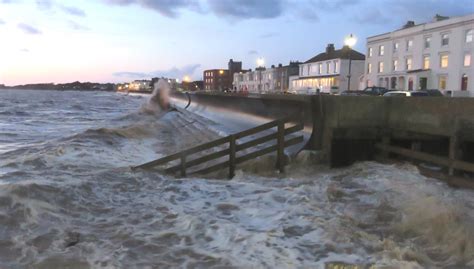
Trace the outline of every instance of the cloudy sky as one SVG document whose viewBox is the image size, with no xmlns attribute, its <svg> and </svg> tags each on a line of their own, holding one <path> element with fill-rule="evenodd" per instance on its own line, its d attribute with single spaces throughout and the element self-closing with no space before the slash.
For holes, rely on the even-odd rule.
<svg viewBox="0 0 474 269">
<path fill-rule="evenodd" d="M 63 82 L 76 81 L 117 82 L 154 76 L 165 76 L 182 77 L 187 75 L 200 80 L 204 68 L 224 68 L 230 58 L 243 61 L 244 68 L 254 68 L 257 57 L 263 57 L 267 65 L 282 63 L 287 63 L 291 60 L 307 60 L 323 50 L 327 43 L 334 43 L 341 48 L 345 36 L 352 32 L 358 37 L 357 50 L 365 53 L 365 39 L 369 36 L 391 31 L 403 25 L 406 20 L 414 20 L 419 23 L 429 21 L 436 13 L 452 16 L 459 16 L 474 12 L 474 0 L 159 0 L 0 0 L 0 84 L 12 85 L 39 82 Z"/>
</svg>

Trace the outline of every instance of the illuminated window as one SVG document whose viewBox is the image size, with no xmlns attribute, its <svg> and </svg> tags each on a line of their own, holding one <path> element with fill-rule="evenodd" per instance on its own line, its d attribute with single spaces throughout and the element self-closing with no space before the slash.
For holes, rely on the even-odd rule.
<svg viewBox="0 0 474 269">
<path fill-rule="evenodd" d="M 396 60 L 393 60 L 393 71 L 397 71 L 398 69 L 398 60 L 394 59 Z"/>
<path fill-rule="evenodd" d="M 399 43 L 397 42 L 396 41 L 393 45 L 393 50 L 394 52 L 398 51 L 399 47 Z"/>
<path fill-rule="evenodd" d="M 384 46 L 382 45 L 380 46 L 379 47 L 379 56 L 383 56 L 384 54 Z"/>
<path fill-rule="evenodd" d="M 430 56 L 424 56 L 423 59 L 423 69 L 429 69 L 430 67 Z"/>
<path fill-rule="evenodd" d="M 447 88 L 447 77 L 445 76 L 440 76 L 439 79 L 439 89 L 442 90 L 446 90 Z"/>
<path fill-rule="evenodd" d="M 383 62 L 379 62 L 378 67 L 378 73 L 383 73 L 384 71 L 384 63 Z"/>
<path fill-rule="evenodd" d="M 473 29 L 471 29 L 466 32 L 465 42 L 467 43 L 471 43 L 473 41 L 474 31 Z"/>
<path fill-rule="evenodd" d="M 431 41 L 431 37 L 425 37 L 424 42 L 424 47 L 425 49 L 430 48 Z"/>
<path fill-rule="evenodd" d="M 372 64 L 370 63 L 368 63 L 367 70 L 367 71 L 369 75 L 372 71 Z"/>
<path fill-rule="evenodd" d="M 449 45 L 449 35 L 447 34 L 442 34 L 441 37 L 441 44 L 442 46 L 446 46 Z"/>
<path fill-rule="evenodd" d="M 372 57 L 373 55 L 373 50 L 370 46 L 368 49 L 368 53 L 369 57 Z"/>
<path fill-rule="evenodd" d="M 470 53 L 466 53 L 464 56 L 464 65 L 465 67 L 469 67 L 471 64 L 471 55 Z"/>
<path fill-rule="evenodd" d="M 322 64 L 320 64 L 322 63 L 318 64 L 318 74 L 321 74 L 322 72 Z"/>
<path fill-rule="evenodd" d="M 411 70 L 412 68 L 412 58 L 410 57 L 406 59 L 406 70 Z"/>
<path fill-rule="evenodd" d="M 448 67 L 449 59 L 448 55 L 447 54 L 443 54 L 442 56 L 441 54 L 440 61 L 440 67 L 442 68 L 446 68 Z"/>
<path fill-rule="evenodd" d="M 413 40 L 409 39 L 411 40 L 407 40 L 406 45 L 406 49 L 407 51 L 411 49 L 413 45 Z"/>
</svg>

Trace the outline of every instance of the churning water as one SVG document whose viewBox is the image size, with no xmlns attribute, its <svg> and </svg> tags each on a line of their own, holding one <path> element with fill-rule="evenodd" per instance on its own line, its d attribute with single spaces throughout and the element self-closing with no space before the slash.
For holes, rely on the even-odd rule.
<svg viewBox="0 0 474 269">
<path fill-rule="evenodd" d="M 312 154 L 304 153 L 289 167 L 286 175 L 280 175 L 267 168 L 274 166 L 270 156 L 242 166 L 234 180 L 226 181 L 195 178 L 177 179 L 154 172 L 143 171 L 131 172 L 129 167 L 223 135 L 218 124 L 183 110 L 170 112 L 164 115 L 139 114 L 146 97 L 97 92 L 0 91 L 0 268 L 281 268 L 322 268 L 337 264 L 349 264 L 363 268 L 474 268 L 474 191 L 452 189 L 435 180 L 424 177 L 411 165 L 386 165 L 370 162 L 359 163 L 347 168 L 333 170 L 312 164 Z"/>
</svg>

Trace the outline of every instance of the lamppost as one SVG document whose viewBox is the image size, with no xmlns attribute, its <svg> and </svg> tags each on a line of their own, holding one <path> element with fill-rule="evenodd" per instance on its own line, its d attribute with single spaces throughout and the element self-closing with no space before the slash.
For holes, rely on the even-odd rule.
<svg viewBox="0 0 474 269">
<path fill-rule="evenodd" d="M 262 71 L 264 67 L 265 61 L 263 60 L 265 59 L 261 57 L 257 59 L 257 71 L 258 69 L 260 73 L 259 76 L 259 93 L 261 93 L 262 89 Z"/>
<path fill-rule="evenodd" d="M 352 51 L 352 47 L 356 44 L 357 40 L 357 38 L 352 34 L 351 34 L 345 38 L 344 42 L 347 47 L 348 47 L 349 51 L 349 63 L 348 80 L 347 90 L 350 90 L 351 70 L 351 63 L 352 59 L 351 57 Z"/>
</svg>

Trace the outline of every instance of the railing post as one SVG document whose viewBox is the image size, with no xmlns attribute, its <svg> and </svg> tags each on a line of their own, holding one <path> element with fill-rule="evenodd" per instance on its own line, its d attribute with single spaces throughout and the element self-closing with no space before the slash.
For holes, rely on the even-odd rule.
<svg viewBox="0 0 474 269">
<path fill-rule="evenodd" d="M 230 137 L 229 144 L 229 179 L 232 179 L 235 175 L 235 167 L 236 149 L 236 140 L 235 135 L 231 135 Z"/>
<path fill-rule="evenodd" d="M 284 168 L 285 165 L 284 160 L 284 151 L 285 145 L 284 147 L 285 137 L 284 131 L 285 129 L 285 123 L 282 119 L 278 122 L 277 137 L 277 148 L 278 146 L 277 153 L 277 166 L 280 172 L 280 173 L 284 173 L 285 169 Z"/>
<path fill-rule="evenodd" d="M 186 156 L 185 154 L 181 154 L 180 159 L 180 169 L 181 177 L 186 177 Z"/>
</svg>

